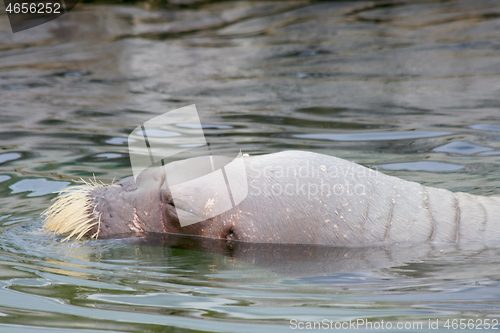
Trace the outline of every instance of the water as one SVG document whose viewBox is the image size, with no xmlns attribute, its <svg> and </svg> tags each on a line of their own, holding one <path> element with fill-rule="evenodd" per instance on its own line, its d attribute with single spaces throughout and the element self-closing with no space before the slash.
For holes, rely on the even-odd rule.
<svg viewBox="0 0 500 333">
<path fill-rule="evenodd" d="M 342 157 L 421 184 L 481 195 L 500 194 L 500 143 L 499 106 L 500 74 L 499 9 L 497 1 L 470 1 L 328 2 L 194 2 L 183 5 L 83 5 L 59 19 L 27 31 L 12 35 L 2 8 L 0 24 L 0 332 L 173 332 L 289 332 L 292 322 L 368 320 L 375 323 L 423 322 L 423 326 L 404 331 L 423 331 L 438 320 L 444 332 L 446 320 L 473 319 L 473 324 L 500 319 L 500 246 L 496 244 L 472 244 L 465 246 L 401 246 L 354 249 L 239 245 L 231 254 L 217 249 L 217 242 L 208 244 L 202 250 L 160 239 L 147 243 L 130 240 L 65 242 L 42 230 L 41 212 L 51 204 L 52 192 L 90 176 L 108 183 L 131 174 L 125 139 L 136 126 L 164 112 L 195 103 L 203 117 L 211 122 L 204 131 L 214 142 L 238 144 L 246 154 L 261 154 L 298 148 Z"/>
</svg>

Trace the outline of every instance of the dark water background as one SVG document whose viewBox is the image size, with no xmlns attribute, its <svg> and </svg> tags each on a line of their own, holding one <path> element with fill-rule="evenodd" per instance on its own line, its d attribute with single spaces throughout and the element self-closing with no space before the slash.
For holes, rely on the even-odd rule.
<svg viewBox="0 0 500 333">
<path fill-rule="evenodd" d="M 41 212 L 50 204 L 54 191 L 93 175 L 106 183 L 132 174 L 125 140 L 132 129 L 155 116 L 195 102 L 201 114 L 217 126 L 205 132 L 214 140 L 238 144 L 245 153 L 258 154 L 297 149 L 325 153 L 377 168 L 386 173 L 427 185 L 475 194 L 500 195 L 500 2 L 474 0 L 466 1 L 342 1 L 336 2 L 274 1 L 187 2 L 161 7 L 147 5 L 81 5 L 67 15 L 31 30 L 12 34 L 3 7 L 0 16 L 0 332 L 280 332 L 291 331 L 289 321 L 342 321 L 365 319 L 375 322 L 423 322 L 425 330 L 429 319 L 443 324 L 449 319 L 500 320 L 500 246 L 496 244 L 473 244 L 466 246 L 429 246 L 356 249 L 247 249 L 238 256 L 157 246 L 147 246 L 128 241 L 88 241 L 64 243 L 42 230 Z M 287 253 L 305 253 L 301 259 Z"/>
</svg>

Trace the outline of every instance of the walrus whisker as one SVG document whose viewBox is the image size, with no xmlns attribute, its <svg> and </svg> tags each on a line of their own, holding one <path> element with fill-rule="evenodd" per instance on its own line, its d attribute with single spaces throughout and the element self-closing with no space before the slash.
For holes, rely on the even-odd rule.
<svg viewBox="0 0 500 333">
<path fill-rule="evenodd" d="M 81 179 L 80 180 L 84 185 L 75 186 L 59 191 L 59 196 L 52 200 L 53 204 L 41 214 L 44 216 L 44 228 L 55 233 L 63 235 L 70 234 L 62 241 L 66 241 L 74 237 L 77 241 L 84 236 L 97 225 L 100 227 L 100 214 L 97 222 L 95 222 L 95 211 L 96 207 L 93 202 L 90 193 L 93 189 L 106 186 L 104 183 L 91 179 L 88 181 Z M 98 228 L 98 231 L 90 237 L 96 238 L 100 228 Z"/>
<path fill-rule="evenodd" d="M 91 238 L 96 239 L 98 238 L 100 232 L 101 226 L 101 221 L 102 213 L 99 213 L 99 215 L 97 225 L 97 232 L 91 236 Z M 94 213 L 97 207 L 97 204 L 94 208 Z"/>
</svg>

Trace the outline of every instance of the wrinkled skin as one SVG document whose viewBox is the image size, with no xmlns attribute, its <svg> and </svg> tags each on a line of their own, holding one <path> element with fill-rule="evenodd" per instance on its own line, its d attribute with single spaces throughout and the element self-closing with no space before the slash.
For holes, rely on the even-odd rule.
<svg viewBox="0 0 500 333">
<path fill-rule="evenodd" d="M 495 197 L 482 197 L 427 187 L 383 174 L 335 157 L 299 151 L 291 151 L 281 153 L 244 158 L 248 185 L 248 196 L 237 206 L 219 215 L 181 228 L 177 214 L 185 210 L 203 216 L 208 203 L 198 198 L 217 198 L 217 191 L 209 186 L 189 186 L 178 183 L 176 193 L 181 193 L 174 202 L 162 167 L 142 174 L 137 183 L 132 176 L 112 186 L 94 189 L 91 193 L 95 206 L 94 216 L 97 221 L 100 214 L 101 222 L 91 232 L 98 232 L 98 238 L 142 236 L 148 233 L 171 233 L 258 243 L 286 243 L 343 246 L 368 245 L 388 243 L 415 243 L 484 241 L 498 239 L 500 234 L 500 200 Z"/>
</svg>

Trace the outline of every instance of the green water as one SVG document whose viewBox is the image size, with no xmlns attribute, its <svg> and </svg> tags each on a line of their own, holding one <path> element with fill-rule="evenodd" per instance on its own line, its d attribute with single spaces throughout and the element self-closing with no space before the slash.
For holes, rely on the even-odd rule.
<svg viewBox="0 0 500 333">
<path fill-rule="evenodd" d="M 234 255 L 121 240 L 66 242 L 42 230 L 41 212 L 49 206 L 54 192 L 89 176 L 107 183 L 132 175 L 125 138 L 138 125 L 167 111 L 195 103 L 201 116 L 217 126 L 204 131 L 214 142 L 238 144 L 244 153 L 259 154 L 298 149 L 333 155 L 379 169 L 386 173 L 436 187 L 482 195 L 500 194 L 500 41 L 500 5 L 495 1 L 459 1 L 340 2 L 270 1 L 187 2 L 183 5 L 81 5 L 63 17 L 27 31 L 12 34 L 3 7 L 0 16 L 0 332 L 282 332 L 295 331 L 290 322 L 369 320 L 373 323 L 390 322 L 395 326 L 401 322 L 421 322 L 424 326 L 403 331 L 429 331 L 429 322 L 438 320 L 444 332 L 446 320 L 500 321 L 500 247 L 496 244 L 472 244 L 458 248 L 454 246 L 403 246 L 354 249 L 294 249 L 251 247 Z M 291 258 L 291 252 L 305 255 Z"/>
</svg>

